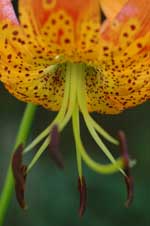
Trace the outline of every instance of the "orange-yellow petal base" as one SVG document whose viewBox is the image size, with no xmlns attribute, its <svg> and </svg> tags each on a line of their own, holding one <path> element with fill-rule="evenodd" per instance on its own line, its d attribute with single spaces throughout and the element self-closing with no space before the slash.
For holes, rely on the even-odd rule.
<svg viewBox="0 0 150 226">
<path fill-rule="evenodd" d="M 147 6 L 148 0 L 142 1 L 137 4 L 135 0 L 130 0 L 122 9 L 114 19 L 110 20 L 109 19 L 100 26 L 99 6 L 97 1 L 74 1 L 70 2 L 57 0 L 53 1 L 38 1 L 35 5 L 33 0 L 20 0 L 21 25 L 17 23 L 12 23 L 9 17 L 1 20 L 0 25 L 2 34 L 0 38 L 1 48 L 0 52 L 1 56 L 0 63 L 1 63 L 0 78 L 10 92 L 18 98 L 24 101 L 38 104 L 55 111 L 60 109 L 61 104 L 64 93 L 64 87 L 67 62 L 82 63 L 87 65 L 85 78 L 88 110 L 109 114 L 116 114 L 125 109 L 139 104 L 150 98 L 150 83 L 149 85 L 150 77 L 149 73 L 150 61 L 149 51 L 150 47 L 150 36 L 148 24 L 150 17 L 150 5 Z"/>
</svg>

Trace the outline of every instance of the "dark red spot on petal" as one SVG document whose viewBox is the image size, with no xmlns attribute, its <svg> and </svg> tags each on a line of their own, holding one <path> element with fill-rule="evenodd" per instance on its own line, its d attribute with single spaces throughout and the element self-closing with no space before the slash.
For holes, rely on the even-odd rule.
<svg viewBox="0 0 150 226">
<path fill-rule="evenodd" d="M 63 41 L 67 44 L 70 43 L 70 39 L 66 39 Z"/>
<path fill-rule="evenodd" d="M 135 30 L 136 28 L 136 26 L 134 25 L 132 25 L 130 26 L 131 30 Z"/>
<path fill-rule="evenodd" d="M 140 48 L 142 48 L 142 44 L 141 43 L 137 43 L 137 47 Z"/>
<path fill-rule="evenodd" d="M 110 49 L 106 46 L 104 46 L 103 49 L 105 51 L 109 50 Z"/>
<path fill-rule="evenodd" d="M 55 19 L 51 19 L 53 20 L 51 21 L 53 25 L 56 24 L 56 20 Z"/>
<path fill-rule="evenodd" d="M 128 37 L 128 33 L 126 32 L 124 33 L 123 34 L 124 37 Z"/>
<path fill-rule="evenodd" d="M 18 35 L 18 31 L 13 31 L 13 35 Z"/>
<path fill-rule="evenodd" d="M 10 54 L 6 57 L 10 60 L 12 57 L 12 55 Z"/>
<path fill-rule="evenodd" d="M 4 24 L 2 27 L 3 30 L 7 28 L 8 28 L 8 24 Z"/>
</svg>

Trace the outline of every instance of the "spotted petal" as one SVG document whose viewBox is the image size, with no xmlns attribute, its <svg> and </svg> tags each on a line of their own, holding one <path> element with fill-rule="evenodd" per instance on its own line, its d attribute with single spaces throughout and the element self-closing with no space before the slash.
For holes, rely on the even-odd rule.
<svg viewBox="0 0 150 226">
<path fill-rule="evenodd" d="M 150 7 L 147 0 L 144 0 L 139 2 L 131 0 L 127 3 L 113 20 L 108 19 L 101 27 L 101 36 L 99 33 L 100 26 L 99 19 L 99 10 L 98 1 L 72 1 L 70 4 L 69 1 L 38 1 L 34 4 L 33 0 L 20 0 L 21 25 L 14 26 L 9 25 L 5 32 L 2 32 L 1 41 L 1 73 L 0 75 L 1 79 L 12 94 L 25 101 L 40 104 L 50 109 L 55 110 L 59 110 L 64 92 L 64 81 L 65 65 L 62 63 L 69 60 L 76 62 L 82 62 L 93 65 L 88 67 L 86 80 L 87 90 L 87 100 L 89 111 L 94 111 L 112 114 L 118 113 L 124 109 L 139 104 L 149 98 L 149 49 L 150 43 L 149 27 Z M 49 66 L 54 64 L 59 66 L 51 70 Z"/>
<path fill-rule="evenodd" d="M 100 21 L 99 6 L 98 1 L 94 0 L 75 0 L 71 1 L 65 0 L 48 0 L 50 1 L 42 0 L 37 0 L 35 5 L 35 0 L 20 0 L 20 19 L 22 24 L 26 25 L 27 30 L 36 34 L 40 34 L 43 42 L 48 47 L 52 50 L 60 54 L 65 51 L 64 55 L 65 54 L 69 55 L 73 53 L 72 52 L 77 50 L 77 47 L 83 48 L 89 46 L 88 50 L 91 46 L 90 38 L 91 40 L 92 38 L 95 43 L 98 37 L 97 33 L 98 33 L 100 25 Z M 97 38 L 94 37 L 96 33 Z"/>
<path fill-rule="evenodd" d="M 34 0 L 19 0 L 20 22 L 20 26 L 13 26 L 9 25 L 6 31 L 2 33 L 2 56 L 1 61 L 2 65 L 1 70 L 1 79 L 11 94 L 24 101 L 36 103 L 52 110 L 57 110 L 60 108 L 61 102 L 64 92 L 64 81 L 65 65 L 62 63 L 68 60 L 75 61 L 91 61 L 93 57 L 97 58 L 97 52 L 98 48 L 93 48 L 98 45 L 99 37 L 100 22 L 99 11 L 99 6 L 98 1 L 88 0 L 80 1 L 75 0 L 70 2 L 66 0 L 48 1 L 37 0 L 36 5 Z M 54 70 L 50 67 L 54 65 Z"/>
<path fill-rule="evenodd" d="M 95 76 L 94 79 L 92 75 L 87 77 L 87 94 L 88 92 L 87 98 L 89 110 L 112 114 L 118 113 L 127 108 L 135 106 L 142 103 L 146 100 L 150 98 L 150 74 L 149 70 L 150 64 L 150 32 L 149 28 L 150 14 L 150 6 L 148 0 L 139 1 L 129 0 L 127 3 L 113 20 L 108 20 L 101 26 L 101 47 L 98 62 L 97 62 L 99 70 L 94 72 Z"/>
<path fill-rule="evenodd" d="M 149 0 L 142 0 L 137 2 L 136 0 L 129 0 L 121 10 L 112 21 L 108 20 L 104 24 L 101 30 L 101 31 L 103 38 L 107 39 L 107 41 L 112 41 L 117 43 L 119 40 L 122 41 L 126 38 L 131 41 L 132 41 L 137 37 L 145 35 L 149 30 L 150 9 Z M 127 35 L 124 34 L 126 31 Z"/>
</svg>

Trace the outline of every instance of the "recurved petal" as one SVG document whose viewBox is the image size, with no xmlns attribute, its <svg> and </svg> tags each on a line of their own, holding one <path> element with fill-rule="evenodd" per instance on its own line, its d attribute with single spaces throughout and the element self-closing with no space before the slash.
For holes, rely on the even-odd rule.
<svg viewBox="0 0 150 226">
<path fill-rule="evenodd" d="M 139 1 L 133 0 L 129 0 L 120 11 L 113 20 L 106 20 L 106 21 L 101 28 L 101 36 L 106 40 L 115 42 L 115 44 L 119 44 L 119 42 L 130 42 L 136 39 L 137 38 L 142 37 L 147 33 L 150 31 L 149 27 L 150 25 L 150 7 L 149 0 L 143 0 Z"/>
<path fill-rule="evenodd" d="M 116 114 L 121 113 L 119 112 L 123 110 L 123 106 L 118 100 L 116 101 L 115 99 L 111 100 L 109 94 L 112 92 L 109 90 L 109 86 L 107 86 L 107 83 L 110 82 L 109 76 L 106 75 L 108 74 L 104 74 L 101 70 L 95 69 L 89 67 L 87 70 L 86 79 L 86 86 L 87 100 L 88 111 L 91 112 L 97 112 L 103 114 Z M 110 86 L 111 88 L 113 85 L 113 83 L 111 83 Z"/>
<path fill-rule="evenodd" d="M 68 54 L 68 55 L 72 55 L 73 47 L 75 50 L 75 44 L 80 48 L 88 47 L 91 42 L 88 40 L 95 40 L 95 35 L 98 42 L 98 33 L 100 26 L 100 21 L 99 4 L 97 0 L 74 0 L 70 1 L 66 0 L 53 0 L 49 1 L 43 0 L 37 0 L 35 5 L 35 0 L 20 0 L 19 3 L 20 18 L 21 24 L 25 26 L 26 28 L 25 32 L 36 34 L 40 34 L 40 38 L 42 42 L 52 50 L 54 49 L 57 50 L 57 54 L 64 52 L 64 48 Z M 81 43 L 84 45 L 81 47 Z"/>
<path fill-rule="evenodd" d="M 61 65 L 57 68 L 56 68 L 52 71 L 51 69 L 51 71 L 47 68 L 44 69 L 40 67 L 35 68 L 28 65 L 23 65 L 22 69 L 20 70 L 17 66 L 16 69 L 12 68 L 12 72 L 8 73 L 8 68 L 5 73 L 5 76 L 2 77 L 2 81 L 4 82 L 5 86 L 9 91 L 10 93 L 19 99 L 26 102 L 30 102 L 36 104 L 41 105 L 46 108 L 50 110 L 57 111 L 60 109 L 62 100 L 64 95 L 65 73 L 65 65 Z"/>
<path fill-rule="evenodd" d="M 121 46 L 119 51 L 116 46 L 112 45 L 113 46 L 112 50 L 110 46 L 104 46 L 104 53 L 101 61 L 99 62 L 100 68 L 99 73 L 97 70 L 94 80 L 92 75 L 87 77 L 89 84 L 87 82 L 88 90 L 89 104 L 93 109 L 95 111 L 99 111 L 103 113 L 112 114 L 120 113 L 119 112 L 128 108 L 133 107 L 144 102 L 150 98 L 150 70 L 149 72 L 150 64 L 150 36 L 148 35 L 143 38 L 139 38 L 128 46 Z"/>
<path fill-rule="evenodd" d="M 97 20 L 97 19 L 99 15 L 97 14 L 98 12 L 97 10 L 99 5 L 97 0 L 81 0 L 83 1 L 78 0 L 74 0 L 70 1 L 66 0 L 47 0 L 49 1 L 43 0 L 36 0 L 36 4 L 35 5 L 35 0 L 20 0 L 19 3 L 19 9 L 21 16 L 21 22 L 24 23 L 25 21 L 24 22 L 25 17 L 23 17 L 24 15 L 28 15 L 28 20 L 38 27 L 39 29 L 48 21 L 51 16 L 51 15 L 56 16 L 55 20 L 56 20 L 56 23 L 60 23 L 63 19 L 64 20 L 67 15 L 72 19 L 73 23 L 78 23 L 81 19 L 85 19 L 90 20 L 88 19 Z M 57 12 L 61 11 L 63 13 L 59 16 L 58 17 Z M 53 25 L 53 23 L 52 24 L 49 25 Z"/>
<path fill-rule="evenodd" d="M 144 102 L 150 98 L 150 74 L 149 70 L 150 66 L 150 30 L 149 32 L 150 6 L 147 0 L 138 2 L 133 0 L 129 0 L 113 21 L 107 20 L 101 31 L 101 53 L 99 59 L 99 71 L 95 72 L 95 80 L 92 75 L 87 77 L 87 99 L 89 110 L 99 111 L 103 113 L 112 114 L 116 114 L 125 109 L 135 106 Z"/>
<path fill-rule="evenodd" d="M 0 0 L 0 21 L 7 20 L 11 21 L 13 24 L 19 23 L 18 22 L 18 20 L 17 20 L 13 6 L 11 2 L 11 0 Z"/>
<path fill-rule="evenodd" d="M 116 1 L 112 0 L 99 0 L 100 2 L 101 7 L 105 15 L 108 19 L 113 19 L 119 12 L 128 0 L 114 0 Z"/>
<path fill-rule="evenodd" d="M 128 108 L 134 107 L 144 102 L 150 98 L 150 74 L 149 70 L 150 64 L 150 58 L 146 60 L 146 55 L 143 55 L 143 59 L 139 64 L 137 61 L 133 61 L 129 67 L 125 70 L 121 71 L 118 65 L 104 65 L 106 66 L 105 70 L 101 70 L 93 72 L 89 70 L 89 71 L 86 77 L 86 85 L 87 99 L 88 111 L 94 111 L 99 113 L 108 114 L 117 114 L 124 110 Z"/>
</svg>

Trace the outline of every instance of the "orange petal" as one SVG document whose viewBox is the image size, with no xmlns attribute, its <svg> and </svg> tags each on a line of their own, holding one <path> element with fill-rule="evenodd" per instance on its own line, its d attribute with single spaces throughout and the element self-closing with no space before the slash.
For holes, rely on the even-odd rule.
<svg viewBox="0 0 150 226">
<path fill-rule="evenodd" d="M 95 25 L 93 28 L 93 24 L 100 24 L 99 4 L 97 0 L 74 0 L 70 1 L 66 0 L 53 0 L 49 1 L 43 0 L 37 0 L 35 5 L 35 0 L 20 0 L 19 9 L 21 15 L 20 19 L 22 24 L 29 26 L 30 33 L 32 29 L 33 34 L 40 34 L 43 41 L 47 46 L 51 43 L 53 49 L 56 43 L 56 49 L 62 49 L 66 48 L 67 52 L 71 51 L 74 45 L 80 38 L 81 34 L 81 30 L 86 27 L 90 22 L 90 26 L 94 31 Z M 88 29 L 84 29 L 87 34 L 90 33 Z"/>
<path fill-rule="evenodd" d="M 0 22 L 1 20 L 5 20 L 7 19 L 13 23 L 14 24 L 18 23 L 15 13 L 13 6 L 11 2 L 11 0 L 0 0 Z"/>
<path fill-rule="evenodd" d="M 133 0 L 129 0 L 127 4 L 123 8 L 113 21 L 107 20 L 101 28 L 101 40 L 100 56 L 98 57 L 100 70 L 99 75 L 98 72 L 93 75 L 87 76 L 87 100 L 90 111 L 98 111 L 102 113 L 113 114 L 118 113 L 126 108 L 133 107 L 144 102 L 145 101 L 150 98 L 150 74 L 149 70 L 150 62 L 150 32 L 149 28 L 150 14 L 150 5 L 148 4 L 148 0 L 138 2 Z"/>
<path fill-rule="evenodd" d="M 61 108 L 62 99 L 64 95 L 64 87 L 65 83 L 63 75 L 65 73 L 64 70 L 64 65 L 61 66 L 56 69 L 55 72 L 49 72 L 44 69 L 44 67 L 35 67 L 32 65 L 27 65 L 25 62 L 21 70 L 17 70 L 18 67 L 14 69 L 15 68 L 9 68 L 9 72 L 8 74 L 8 69 L 4 66 L 3 74 L 1 79 L 8 91 L 18 99 L 26 102 L 30 102 L 36 104 L 41 105 L 46 108 L 53 111 L 57 111 Z M 1 78 L 1 73 L 0 76 Z"/>
<path fill-rule="evenodd" d="M 26 14 L 28 14 L 28 19 L 30 20 L 34 19 L 35 20 L 31 22 L 33 22 L 40 27 L 46 22 L 51 14 L 54 14 L 58 12 L 58 11 L 62 11 L 70 16 L 74 22 L 78 22 L 81 18 L 88 19 L 97 19 L 98 17 L 98 4 L 97 0 L 81 0 L 83 1 L 78 0 L 74 0 L 70 1 L 66 0 L 47 0 L 49 1 L 43 0 L 36 0 L 36 5 L 34 0 L 20 0 L 19 3 L 19 10 L 21 14 L 21 15 Z M 56 20 L 58 19 L 60 20 L 64 18 L 56 18 Z"/>
<path fill-rule="evenodd" d="M 102 65 L 103 70 L 97 71 L 88 70 L 88 73 L 86 77 L 86 82 L 87 100 L 88 110 L 98 112 L 105 114 L 117 114 L 124 110 L 138 105 L 144 102 L 150 98 L 150 74 L 149 70 L 150 60 L 149 56 L 144 55 L 138 60 L 133 60 L 133 62 L 128 60 L 128 65 L 124 64 L 127 62 L 123 62 L 123 64 L 116 64 L 109 62 L 109 61 Z M 115 57 L 112 61 L 115 62 Z"/>
<path fill-rule="evenodd" d="M 102 37 L 108 41 L 109 40 L 118 43 L 119 37 L 120 39 L 120 34 L 124 33 L 124 36 L 130 36 L 130 41 L 132 41 L 137 37 L 145 35 L 145 33 L 149 32 L 150 11 L 150 7 L 149 0 L 139 0 L 141 1 L 133 0 L 129 0 L 118 14 L 112 21 L 108 20 L 104 23 L 101 29 L 101 31 Z"/>
<path fill-rule="evenodd" d="M 121 9 L 125 4 L 128 0 L 114 0 L 116 1 L 110 0 L 99 0 L 100 2 L 101 7 L 103 11 L 107 18 L 112 19 L 118 14 Z"/>
</svg>

